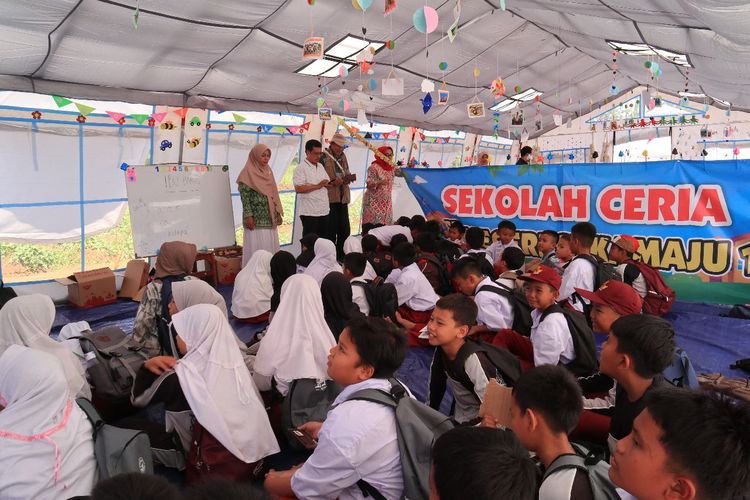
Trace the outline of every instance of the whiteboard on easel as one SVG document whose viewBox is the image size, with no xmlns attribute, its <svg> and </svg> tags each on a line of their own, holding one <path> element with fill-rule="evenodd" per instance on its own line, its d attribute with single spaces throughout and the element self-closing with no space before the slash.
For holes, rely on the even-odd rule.
<svg viewBox="0 0 750 500">
<path fill-rule="evenodd" d="M 156 256 L 161 245 L 169 241 L 182 241 L 195 244 L 199 250 L 235 245 L 235 232 L 228 166 L 166 164 L 150 166 L 128 166 L 124 172 L 131 222 L 135 253 L 137 257 Z"/>
</svg>

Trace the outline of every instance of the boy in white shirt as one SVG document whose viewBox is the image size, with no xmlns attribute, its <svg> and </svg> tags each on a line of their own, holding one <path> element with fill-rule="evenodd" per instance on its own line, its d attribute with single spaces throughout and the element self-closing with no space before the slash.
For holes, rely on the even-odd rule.
<svg viewBox="0 0 750 500">
<path fill-rule="evenodd" d="M 596 234 L 596 227 L 588 222 L 581 222 L 574 225 L 571 230 L 570 241 L 571 252 L 576 256 L 568 265 L 563 274 L 562 283 L 559 289 L 559 302 L 565 302 L 579 312 L 583 312 L 590 305 L 590 301 L 582 297 L 575 292 L 576 287 L 593 292 L 596 288 L 596 266 L 588 259 L 592 258 L 591 250 Z"/>
<path fill-rule="evenodd" d="M 391 283 L 395 286 L 398 296 L 399 308 L 396 315 L 399 323 L 407 329 L 409 346 L 424 346 L 428 345 L 427 341 L 419 339 L 420 331 L 426 326 L 430 319 L 432 311 L 440 297 L 435 292 L 428 280 L 416 264 L 416 249 L 412 243 L 402 243 L 393 248 L 393 260 L 396 267 L 384 282 Z"/>
<path fill-rule="evenodd" d="M 409 227 L 398 225 L 388 225 L 375 228 L 369 230 L 368 234 L 376 237 L 383 247 L 391 247 L 391 240 L 395 235 L 400 234 L 404 235 L 409 243 L 413 243 L 413 238 L 412 233 Z"/>
<path fill-rule="evenodd" d="M 358 306 L 361 313 L 368 317 L 370 311 L 370 307 L 366 297 L 364 287 L 360 284 L 366 284 L 367 281 L 364 275 L 368 264 L 367 258 L 361 253 L 353 252 L 345 255 L 343 265 L 343 275 L 351 282 L 352 292 L 352 301 Z M 374 279 L 376 276 L 369 279 Z"/>
<path fill-rule="evenodd" d="M 518 246 L 517 242 L 515 241 L 516 227 L 513 222 L 504 220 L 499 223 L 497 231 L 498 236 L 498 240 L 493 243 L 487 248 L 487 252 L 491 259 L 494 266 L 500 258 L 505 248 Z"/>
<path fill-rule="evenodd" d="M 387 499 L 400 499 L 403 493 L 403 480 L 394 409 L 374 402 L 347 399 L 356 392 L 366 389 L 376 389 L 390 392 L 391 386 L 389 381 L 403 362 L 406 352 L 406 340 L 402 332 L 394 325 L 379 318 L 360 318 L 351 322 L 341 334 L 338 345 L 332 347 L 328 360 L 328 376 L 344 388 L 334 402 L 325 422 L 309 422 L 298 427 L 318 442 L 315 451 L 301 467 L 282 472 L 271 471 L 266 475 L 265 487 L 273 496 L 296 497 L 302 499 L 344 499 L 363 498 L 357 482 L 365 481 Z"/>
<path fill-rule="evenodd" d="M 456 286 L 461 293 L 468 296 L 474 296 L 474 300 L 478 308 L 477 325 L 471 328 L 469 335 L 478 335 L 485 340 L 490 338 L 489 332 L 496 332 L 512 328 L 514 317 L 513 308 L 509 300 L 505 295 L 489 290 L 481 291 L 485 286 L 502 291 L 498 285 L 490 278 L 484 275 L 475 261 L 471 259 L 459 259 L 454 265 L 452 272 L 452 278 Z"/>
<path fill-rule="evenodd" d="M 525 256 L 519 247 L 509 247 L 504 250 L 502 255 L 496 264 L 495 269 L 498 278 L 495 282 L 511 290 L 519 287 L 518 277 L 523 274 L 522 270 L 525 260 Z"/>
</svg>

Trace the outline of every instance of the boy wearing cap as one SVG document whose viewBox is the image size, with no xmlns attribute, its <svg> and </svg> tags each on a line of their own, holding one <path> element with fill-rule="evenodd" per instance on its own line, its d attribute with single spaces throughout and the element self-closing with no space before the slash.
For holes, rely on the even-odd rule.
<svg viewBox="0 0 750 500">
<path fill-rule="evenodd" d="M 578 294 L 592 303 L 591 316 L 593 331 L 608 334 L 613 323 L 621 316 L 641 313 L 643 304 L 642 300 L 634 288 L 622 282 L 610 280 L 602 284 L 597 291 L 593 292 L 579 288 L 575 289 Z"/>
<path fill-rule="evenodd" d="M 632 263 L 634 254 L 636 253 L 639 247 L 639 242 L 633 237 L 629 235 L 621 235 L 613 237 L 608 254 L 609 259 L 615 262 L 617 271 L 622 277 L 624 283 L 633 287 L 640 297 L 643 298 L 647 295 L 647 284 L 642 274 L 636 265 Z"/>
<path fill-rule="evenodd" d="M 529 338 L 508 330 L 501 331 L 493 338 L 493 344 L 506 348 L 518 357 L 525 371 L 532 367 L 547 364 L 556 365 L 560 364 L 567 365 L 574 361 L 576 356 L 573 340 L 564 314 L 560 312 L 544 313 L 548 309 L 556 304 L 561 283 L 561 278 L 558 272 L 547 266 L 539 266 L 533 271 L 517 278 L 526 282 L 525 292 L 528 304 L 535 309 L 531 312 L 532 322 L 531 333 Z"/>
<path fill-rule="evenodd" d="M 327 185 L 330 211 L 328 221 L 328 234 L 324 235 L 336 244 L 338 260 L 343 260 L 344 255 L 343 246 L 350 233 L 350 227 L 348 211 L 348 204 L 350 200 L 350 191 L 349 184 L 355 180 L 357 176 L 350 173 L 347 159 L 344 150 L 346 139 L 342 134 L 336 132 L 330 141 L 329 147 L 323 151 L 323 164 L 331 182 Z"/>
</svg>

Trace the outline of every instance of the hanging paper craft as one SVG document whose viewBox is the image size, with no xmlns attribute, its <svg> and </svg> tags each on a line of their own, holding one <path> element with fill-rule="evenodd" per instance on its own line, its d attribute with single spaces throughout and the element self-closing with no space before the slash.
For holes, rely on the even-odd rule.
<svg viewBox="0 0 750 500">
<path fill-rule="evenodd" d="M 184 120 L 188 111 L 188 108 L 184 107 L 186 108 L 182 108 L 175 110 L 174 109 L 174 113 L 181 117 Z"/>
<path fill-rule="evenodd" d="M 363 126 L 367 126 L 368 122 L 365 111 L 364 109 L 358 109 L 357 114 L 357 121 L 358 125 Z"/>
<path fill-rule="evenodd" d="M 95 108 L 90 106 L 84 105 L 79 103 L 75 103 L 76 107 L 83 116 L 87 116 L 95 110 Z"/>
<path fill-rule="evenodd" d="M 448 105 L 450 93 L 450 91 L 441 87 L 442 88 L 438 90 L 438 105 L 443 106 L 444 106 Z"/>
<path fill-rule="evenodd" d="M 459 20 L 461 12 L 461 0 L 457 0 L 453 10 L 454 16 L 454 20 L 448 29 L 447 34 L 450 42 L 453 43 L 457 35 L 458 28 L 459 24 Z"/>
<path fill-rule="evenodd" d="M 125 114 L 116 112 L 106 111 L 106 112 L 114 121 L 119 123 L 121 119 L 125 118 Z"/>
<path fill-rule="evenodd" d="M 383 96 L 400 96 L 404 95 L 404 79 L 395 76 L 395 70 L 392 68 L 386 78 L 381 81 L 381 91 Z"/>
<path fill-rule="evenodd" d="M 160 125 L 160 128 L 164 130 L 172 130 L 175 128 L 174 124 L 170 121 L 166 121 Z"/>
<path fill-rule="evenodd" d="M 310 37 L 305 40 L 303 44 L 303 59 L 319 59 L 323 58 L 324 52 L 324 37 Z"/>
<path fill-rule="evenodd" d="M 339 76 L 343 78 L 346 78 L 348 75 L 348 67 L 342 64 L 339 68 Z"/>
<path fill-rule="evenodd" d="M 397 7 L 397 0 L 385 0 L 384 13 L 385 16 Z"/>
<path fill-rule="evenodd" d="M 503 79 L 499 76 L 494 80 L 493 80 L 490 86 L 491 93 L 497 98 L 503 96 L 505 93 L 505 87 Z"/>
<path fill-rule="evenodd" d="M 421 83 L 421 91 L 427 93 L 431 92 L 435 90 L 435 86 L 434 82 L 430 81 L 429 79 L 425 78 Z"/>
<path fill-rule="evenodd" d="M 58 96 L 52 96 L 58 108 L 61 108 L 66 106 L 72 103 L 72 101 L 66 98 Z"/>
<path fill-rule="evenodd" d="M 246 121 L 246 117 L 243 116 L 236 113 L 233 113 L 233 117 L 236 123 L 241 123 L 245 121 Z"/>
<path fill-rule="evenodd" d="M 554 113 L 553 111 L 553 121 L 556 127 L 562 125 L 562 116 L 560 112 L 559 111 L 555 111 Z"/>
<path fill-rule="evenodd" d="M 168 113 L 166 112 L 161 112 L 157 113 L 153 113 L 149 116 L 157 122 L 161 123 L 165 117 Z"/>
<path fill-rule="evenodd" d="M 386 48 L 390 50 L 391 50 L 395 49 L 396 45 L 396 43 L 394 40 L 390 39 L 386 41 Z"/>
<path fill-rule="evenodd" d="M 186 141 L 188 147 L 193 148 L 197 147 L 200 143 L 200 138 L 196 137 L 194 137 Z"/>
<path fill-rule="evenodd" d="M 432 97 L 430 93 L 429 92 L 425 94 L 425 96 L 420 100 L 422 103 L 423 113 L 426 114 L 428 113 L 432 106 Z"/>
<path fill-rule="evenodd" d="M 413 15 L 413 25 L 419 32 L 427 34 L 432 33 L 437 28 L 439 19 L 437 11 L 433 8 L 428 6 L 417 8 Z"/>
<path fill-rule="evenodd" d="M 511 120 L 511 126 L 514 127 L 522 127 L 524 123 L 524 115 L 523 110 L 518 110 L 512 115 Z"/>
<path fill-rule="evenodd" d="M 149 119 L 149 115 L 145 114 L 131 114 L 130 116 L 140 125 L 144 123 L 145 121 Z"/>
<path fill-rule="evenodd" d="M 321 108 L 325 103 L 325 99 L 321 97 L 318 97 L 316 100 L 316 107 Z"/>
<path fill-rule="evenodd" d="M 193 116 L 195 117 L 192 117 L 189 123 L 192 126 L 199 126 L 201 125 L 201 121 L 198 116 Z"/>
<path fill-rule="evenodd" d="M 350 105 L 349 101 L 344 99 L 339 102 L 339 108 L 343 111 L 345 112 L 349 110 L 350 106 Z"/>
<path fill-rule="evenodd" d="M 370 79 L 368 82 L 368 89 L 372 91 L 376 90 L 377 88 L 377 81 L 374 79 Z"/>
<path fill-rule="evenodd" d="M 366 11 L 372 4 L 373 0 L 352 0 L 352 4 L 356 10 Z"/>
<path fill-rule="evenodd" d="M 467 112 L 469 118 L 483 118 L 485 115 L 485 107 L 483 102 L 472 102 L 467 105 Z"/>
</svg>

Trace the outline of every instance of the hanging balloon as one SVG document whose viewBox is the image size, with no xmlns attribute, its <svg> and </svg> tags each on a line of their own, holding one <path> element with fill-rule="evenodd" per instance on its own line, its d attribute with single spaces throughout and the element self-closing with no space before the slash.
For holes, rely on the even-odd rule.
<svg viewBox="0 0 750 500">
<path fill-rule="evenodd" d="M 391 50 L 395 49 L 396 45 L 396 42 L 393 40 L 388 40 L 386 43 L 386 48 L 390 50 Z"/>
<path fill-rule="evenodd" d="M 373 0 L 352 0 L 352 4 L 355 9 L 362 11 L 366 11 L 372 4 Z"/>
<path fill-rule="evenodd" d="M 368 89 L 371 90 L 375 90 L 377 87 L 377 83 L 375 79 L 370 79 L 368 82 Z"/>
<path fill-rule="evenodd" d="M 321 91 L 322 95 L 327 95 L 329 91 L 329 89 L 327 85 L 325 85 L 321 87 Z"/>
<path fill-rule="evenodd" d="M 344 65 L 342 64 L 339 68 L 339 76 L 345 79 L 348 74 L 348 68 Z"/>
<path fill-rule="evenodd" d="M 325 103 L 325 99 L 322 98 L 322 97 L 318 97 L 316 101 L 316 105 L 318 108 L 322 107 Z"/>
<path fill-rule="evenodd" d="M 516 93 L 520 93 L 522 89 L 523 88 L 519 85 L 515 85 L 514 90 Z"/>
<path fill-rule="evenodd" d="M 446 62 L 440 62 L 439 65 L 439 69 L 442 71 L 446 71 L 448 68 L 448 63 Z"/>
<path fill-rule="evenodd" d="M 428 34 L 433 32 L 437 28 L 439 19 L 437 11 L 433 8 L 428 6 L 417 8 L 413 15 L 413 25 L 419 32 Z"/>
</svg>

